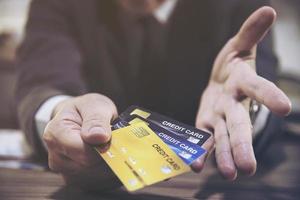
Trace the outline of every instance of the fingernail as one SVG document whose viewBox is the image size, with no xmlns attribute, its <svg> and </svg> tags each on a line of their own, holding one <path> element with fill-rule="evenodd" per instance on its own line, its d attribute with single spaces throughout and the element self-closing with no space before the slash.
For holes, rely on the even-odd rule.
<svg viewBox="0 0 300 200">
<path fill-rule="evenodd" d="M 88 134 L 91 135 L 97 134 L 106 135 L 107 134 L 106 130 L 102 127 L 93 127 L 89 130 Z"/>
<path fill-rule="evenodd" d="M 244 144 L 246 145 L 240 145 L 240 148 L 234 154 L 236 155 L 234 155 L 237 167 L 241 170 L 240 171 L 250 176 L 254 175 L 254 174 L 256 170 L 256 161 L 252 146 L 248 145 Z"/>
<path fill-rule="evenodd" d="M 100 127 L 94 127 L 89 130 L 87 138 L 88 136 L 89 138 L 89 143 L 100 144 L 102 144 L 108 142 L 110 140 L 110 136 L 108 132 L 104 128 L 99 126 Z"/>
</svg>

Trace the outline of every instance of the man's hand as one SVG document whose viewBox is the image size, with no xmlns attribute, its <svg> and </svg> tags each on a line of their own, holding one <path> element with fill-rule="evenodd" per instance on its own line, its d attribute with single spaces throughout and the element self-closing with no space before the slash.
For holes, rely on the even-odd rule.
<svg viewBox="0 0 300 200">
<path fill-rule="evenodd" d="M 90 189 L 89 187 L 95 186 L 99 188 L 104 188 L 113 187 L 117 182 L 113 174 L 92 148 L 92 146 L 99 145 L 105 145 L 111 140 L 111 131 L 110 124 L 111 120 L 117 116 L 117 111 L 113 102 L 107 97 L 97 94 L 88 94 L 75 98 L 69 99 L 59 104 L 55 109 L 52 120 L 48 124 L 45 130 L 43 138 L 48 147 L 48 160 L 50 169 L 56 172 L 62 173 L 67 183 L 78 185 Z"/>
<path fill-rule="evenodd" d="M 252 145 L 252 127 L 249 112 L 250 99 L 253 99 L 268 107 L 273 112 L 282 115 L 287 115 L 291 109 L 291 103 L 285 94 L 272 83 L 256 74 L 255 62 L 256 56 L 256 46 L 268 31 L 275 20 L 276 14 L 272 8 L 268 7 L 263 7 L 252 14 L 243 25 L 238 33 L 231 39 L 227 43 L 216 58 L 209 83 L 201 98 L 201 102 L 196 121 L 196 127 L 208 130 L 214 133 L 214 137 L 215 155 L 218 167 L 223 176 L 228 179 L 233 180 L 237 177 L 237 169 L 248 175 L 253 175 L 256 170 L 256 161 Z M 203 166 L 205 157 L 193 164 L 194 170 L 199 171 Z M 213 139 L 206 144 L 207 149 L 212 149 L 213 143 Z"/>
</svg>

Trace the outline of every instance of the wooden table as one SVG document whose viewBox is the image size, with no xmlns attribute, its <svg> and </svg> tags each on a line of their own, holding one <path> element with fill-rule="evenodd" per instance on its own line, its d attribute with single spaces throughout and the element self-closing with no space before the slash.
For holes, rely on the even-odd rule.
<svg viewBox="0 0 300 200">
<path fill-rule="evenodd" d="M 209 160 L 203 172 L 199 174 L 189 173 L 165 182 L 163 182 L 139 191 L 133 194 L 130 194 L 123 190 L 103 193 L 93 193 L 83 192 L 77 189 L 64 186 L 62 179 L 59 175 L 48 172 L 43 172 L 20 170 L 0 169 L 0 199 L 10 200 L 11 199 L 69 199 L 73 200 L 80 199 L 90 200 L 97 199 L 134 199 L 138 200 L 149 199 L 175 199 L 228 199 L 232 200 L 237 199 L 249 200 L 270 199 L 300 199 L 300 138 L 295 136 L 285 135 L 277 139 L 268 150 L 259 162 L 257 174 L 253 177 L 249 178 L 240 176 L 238 180 L 234 182 L 225 181 L 219 176 L 211 159 Z"/>
</svg>

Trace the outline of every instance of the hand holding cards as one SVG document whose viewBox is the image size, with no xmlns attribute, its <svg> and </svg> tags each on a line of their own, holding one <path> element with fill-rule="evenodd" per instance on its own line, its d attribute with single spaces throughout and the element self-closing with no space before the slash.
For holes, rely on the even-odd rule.
<svg viewBox="0 0 300 200">
<path fill-rule="evenodd" d="M 210 134 L 145 109 L 134 106 L 131 106 L 114 121 L 112 125 L 113 130 L 111 144 L 108 150 L 102 154 L 98 148 L 96 148 L 98 152 L 111 168 L 120 180 L 129 191 L 133 191 L 178 175 L 190 171 L 189 165 L 206 152 L 201 146 L 210 136 Z"/>
</svg>

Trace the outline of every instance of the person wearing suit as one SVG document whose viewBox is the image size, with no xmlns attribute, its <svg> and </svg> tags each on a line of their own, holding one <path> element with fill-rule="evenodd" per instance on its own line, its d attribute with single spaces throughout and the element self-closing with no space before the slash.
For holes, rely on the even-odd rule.
<svg viewBox="0 0 300 200">
<path fill-rule="evenodd" d="M 111 187 L 118 182 L 105 163 L 96 156 L 90 146 L 108 143 L 111 136 L 110 123 L 117 115 L 118 111 L 122 111 L 129 105 L 136 104 L 172 117 L 178 120 L 212 132 L 214 136 L 204 146 L 209 151 L 215 149 L 216 161 L 221 174 L 226 178 L 232 180 L 236 178 L 238 170 L 252 176 L 256 169 L 256 161 L 252 145 L 252 126 L 249 114 L 250 100 L 255 100 L 277 114 L 287 115 L 291 108 L 290 101 L 282 91 L 275 86 L 277 61 L 272 49 L 272 35 L 268 32 L 276 17 L 275 11 L 269 7 L 259 8 L 268 5 L 268 1 L 252 0 L 217 1 L 213 0 L 152 0 L 85 0 L 32 0 L 24 41 L 18 52 L 18 84 L 16 94 L 20 124 L 37 154 L 48 157 L 49 166 L 52 170 L 62 173 L 66 181 L 84 186 L 102 183 L 103 188 Z M 206 156 L 193 163 L 192 167 L 196 172 L 202 169 Z"/>
</svg>

